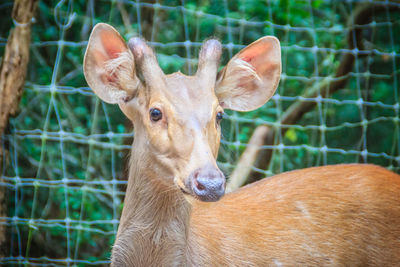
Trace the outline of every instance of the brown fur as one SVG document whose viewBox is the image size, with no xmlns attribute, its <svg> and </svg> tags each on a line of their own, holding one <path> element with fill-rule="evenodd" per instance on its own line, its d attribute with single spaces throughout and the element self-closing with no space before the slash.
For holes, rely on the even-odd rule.
<svg viewBox="0 0 400 267">
<path fill-rule="evenodd" d="M 156 61 L 156 57 L 143 40 L 136 38 L 130 40 L 128 47 L 115 29 L 105 24 L 98 24 L 92 32 L 85 58 L 84 67 L 85 76 L 89 84 L 100 98 L 109 103 L 118 103 L 124 113 L 135 125 L 135 135 L 131 158 L 128 185 L 119 227 L 112 253 L 112 266 L 394 266 L 400 264 L 400 176 L 377 166 L 369 165 L 342 165 L 313 168 L 290 172 L 266 179 L 231 193 L 214 203 L 200 203 L 192 189 L 194 175 L 198 169 L 217 169 L 216 161 L 220 139 L 220 125 L 215 116 L 225 108 L 243 111 L 254 109 L 264 104 L 273 94 L 277 86 L 281 69 L 279 41 L 275 38 L 263 37 L 242 50 L 216 75 L 221 46 L 216 40 L 209 40 L 204 44 L 200 53 L 200 67 L 196 76 L 188 76 L 178 73 L 164 76 Z M 159 120 L 152 120 L 149 112 L 155 108 L 163 114 Z"/>
<path fill-rule="evenodd" d="M 225 196 L 218 202 L 206 203 L 194 201 L 191 206 L 173 186 L 169 188 L 157 182 L 153 183 L 137 173 L 141 180 L 131 177 L 137 184 L 128 188 L 124 211 L 113 251 L 113 266 L 397 266 L 400 262 L 400 176 L 377 166 L 355 164 L 318 167 L 283 173 L 247 186 Z"/>
<path fill-rule="evenodd" d="M 199 266 L 400 266 L 400 176 L 375 165 L 358 165 L 354 164 L 310 168 L 285 173 L 254 183 L 226 196 L 216 203 L 196 203 L 192 209 L 190 243 L 197 255 L 193 257 Z"/>
</svg>

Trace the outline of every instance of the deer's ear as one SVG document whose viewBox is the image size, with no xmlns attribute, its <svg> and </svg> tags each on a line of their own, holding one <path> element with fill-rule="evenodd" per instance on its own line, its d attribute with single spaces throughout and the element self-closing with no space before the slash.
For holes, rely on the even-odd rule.
<svg viewBox="0 0 400 267">
<path fill-rule="evenodd" d="M 271 36 L 266 36 L 254 42 L 246 47 L 233 57 L 223 69 L 218 73 L 215 91 L 222 107 L 225 108 L 240 111 L 250 111 L 258 108 L 267 102 L 273 95 L 278 85 L 281 72 L 281 54 L 279 40 Z"/>
<path fill-rule="evenodd" d="M 120 35 L 112 26 L 104 23 L 98 23 L 93 29 L 89 39 L 84 61 L 84 73 L 86 80 L 89 85 L 99 98 L 108 103 L 116 104 L 126 102 L 132 98 L 138 86 L 139 82 L 135 74 L 135 67 L 133 55 Z"/>
</svg>

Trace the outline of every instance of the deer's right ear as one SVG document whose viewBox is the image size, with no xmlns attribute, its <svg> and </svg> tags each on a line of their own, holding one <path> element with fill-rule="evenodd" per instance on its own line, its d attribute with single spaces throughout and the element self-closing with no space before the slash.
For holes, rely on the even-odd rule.
<svg viewBox="0 0 400 267">
<path fill-rule="evenodd" d="M 99 98 L 108 103 L 114 104 L 127 102 L 133 97 L 139 84 L 139 81 L 135 74 L 135 67 L 133 55 L 120 35 L 112 26 L 104 23 L 99 23 L 94 27 L 90 36 L 84 60 L 84 74 L 87 82 L 91 88 Z"/>
</svg>

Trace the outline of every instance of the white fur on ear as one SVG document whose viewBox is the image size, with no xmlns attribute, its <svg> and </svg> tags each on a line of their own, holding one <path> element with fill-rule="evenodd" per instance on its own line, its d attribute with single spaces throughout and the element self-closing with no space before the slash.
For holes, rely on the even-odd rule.
<svg viewBox="0 0 400 267">
<path fill-rule="evenodd" d="M 281 55 L 279 41 L 275 37 L 267 36 L 254 42 L 242 50 L 231 59 L 228 63 L 218 74 L 215 90 L 216 95 L 218 98 L 222 107 L 225 108 L 240 111 L 248 111 L 256 109 L 260 107 L 268 101 L 274 93 L 278 85 L 281 71 Z"/>
<path fill-rule="evenodd" d="M 245 95 L 250 93 L 242 86 L 253 80 L 261 82 L 260 78 L 256 72 L 253 66 L 240 58 L 236 58 L 227 66 L 224 74 L 219 77 L 217 82 L 218 86 L 218 90 L 216 92 L 217 98 L 223 100 L 221 103 L 222 107 L 228 109 L 235 109 L 244 110 L 251 109 L 251 104 L 253 104 L 243 100 L 243 98 L 249 98 Z M 238 93 L 242 98 L 235 97 L 231 94 L 235 92 Z M 237 88 L 233 91 L 232 88 Z"/>
<path fill-rule="evenodd" d="M 110 83 L 109 87 L 110 93 L 116 102 L 114 103 L 126 102 L 134 95 L 134 91 L 138 88 L 140 81 L 135 77 L 131 77 L 134 75 L 135 71 L 134 59 L 130 51 L 126 51 L 119 54 L 116 58 L 108 60 L 105 64 L 105 70 L 112 76 L 116 77 L 115 82 Z M 113 91 L 116 90 L 117 94 Z"/>
</svg>

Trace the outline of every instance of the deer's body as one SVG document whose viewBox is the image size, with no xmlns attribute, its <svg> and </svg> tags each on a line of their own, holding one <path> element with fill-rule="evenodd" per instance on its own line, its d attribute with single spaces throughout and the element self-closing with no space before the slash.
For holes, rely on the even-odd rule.
<svg viewBox="0 0 400 267">
<path fill-rule="evenodd" d="M 341 165 L 306 169 L 286 173 L 255 183 L 223 197 L 226 179 L 216 164 L 220 138 L 220 124 L 224 108 L 242 111 L 252 110 L 261 106 L 272 96 L 278 84 L 281 69 L 279 41 L 272 37 L 264 37 L 240 51 L 217 75 L 221 46 L 217 40 L 208 40 L 201 49 L 197 73 L 193 77 L 178 73 L 165 75 L 159 67 L 153 51 L 139 38 L 132 38 L 127 45 L 115 29 L 105 24 L 98 24 L 92 32 L 86 53 L 84 65 L 85 77 L 95 93 L 106 102 L 119 104 L 122 111 L 134 123 L 135 135 L 131 157 L 127 191 L 117 236 L 112 253 L 112 266 L 393 266 L 400 265 L 400 176 L 382 168 L 371 165 Z"/>
<path fill-rule="evenodd" d="M 191 219 L 191 231 L 194 240 L 198 240 L 198 252 L 205 261 L 199 266 L 206 266 L 211 262 L 213 266 L 400 266 L 400 176 L 374 165 L 338 165 L 332 166 L 318 167 L 289 172 L 265 179 L 228 194 L 216 203 L 199 203 L 193 207 Z"/>
<path fill-rule="evenodd" d="M 353 164 L 318 167 L 288 172 L 265 179 L 228 194 L 217 202 L 194 202 L 192 206 L 171 189 L 151 186 L 136 190 L 128 191 L 127 195 L 135 199 L 125 201 L 125 205 L 117 238 L 113 252 L 113 266 L 400 266 L 400 176 L 377 166 Z M 140 192 L 145 193 L 142 200 Z"/>
</svg>

